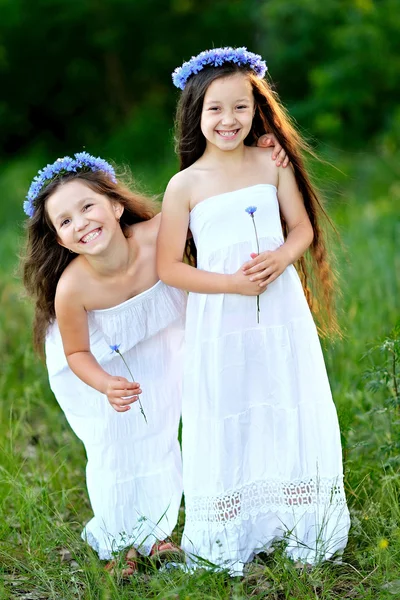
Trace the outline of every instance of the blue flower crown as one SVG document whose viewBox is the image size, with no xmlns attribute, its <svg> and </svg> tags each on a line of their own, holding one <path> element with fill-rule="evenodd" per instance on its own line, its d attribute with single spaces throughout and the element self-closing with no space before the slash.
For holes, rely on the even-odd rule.
<svg viewBox="0 0 400 600">
<path fill-rule="evenodd" d="M 189 78 L 194 74 L 196 74 L 207 66 L 211 66 L 218 67 L 227 62 L 238 64 L 239 66 L 246 65 L 250 67 L 261 80 L 264 77 L 267 67 L 265 62 L 260 55 L 248 51 L 246 47 L 237 48 L 227 47 L 207 50 L 202 52 L 185 63 L 180 67 L 176 68 L 172 75 L 172 79 L 175 86 L 183 91 Z"/>
<path fill-rule="evenodd" d="M 31 218 L 33 217 L 35 210 L 34 202 L 43 188 L 59 176 L 64 175 L 69 172 L 78 172 L 101 171 L 107 174 L 113 183 L 117 183 L 115 172 L 112 166 L 106 161 L 99 157 L 95 157 L 86 152 L 74 153 L 74 158 L 67 156 L 57 159 L 53 164 L 49 164 L 37 173 L 31 184 L 23 206 L 25 214 Z"/>
</svg>

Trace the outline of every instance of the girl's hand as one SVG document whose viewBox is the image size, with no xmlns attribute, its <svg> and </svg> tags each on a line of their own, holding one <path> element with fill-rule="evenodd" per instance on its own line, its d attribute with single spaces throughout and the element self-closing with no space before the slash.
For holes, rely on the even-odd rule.
<svg viewBox="0 0 400 600">
<path fill-rule="evenodd" d="M 280 145 L 276 137 L 273 133 L 269 133 L 261 136 L 257 141 L 257 147 L 273 147 L 272 160 L 276 161 L 276 166 L 278 167 L 282 165 L 283 168 L 287 167 L 289 163 L 289 158 L 286 153 L 285 149 Z"/>
<path fill-rule="evenodd" d="M 235 274 L 231 275 L 232 291 L 231 293 L 243 295 L 248 296 L 255 296 L 259 295 L 264 292 L 266 288 L 260 290 L 260 281 L 251 281 L 249 277 L 244 274 L 242 266 Z"/>
<path fill-rule="evenodd" d="M 263 252 L 258 255 L 255 253 L 251 253 L 252 260 L 244 264 L 242 268 L 244 274 L 248 277 L 250 281 L 257 283 L 260 288 L 264 288 L 275 280 L 286 268 L 291 263 L 283 247 L 283 246 L 276 250 Z"/>
<path fill-rule="evenodd" d="M 123 377 L 114 376 L 110 376 L 107 382 L 107 385 L 105 393 L 111 406 L 118 412 L 125 412 L 131 409 L 130 405 L 138 400 L 138 394 L 142 393 L 139 382 L 131 382 Z"/>
</svg>

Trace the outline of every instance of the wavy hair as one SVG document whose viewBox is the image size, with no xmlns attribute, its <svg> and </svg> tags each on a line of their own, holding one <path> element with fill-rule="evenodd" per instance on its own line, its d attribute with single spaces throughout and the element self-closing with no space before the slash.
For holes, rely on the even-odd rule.
<svg viewBox="0 0 400 600">
<path fill-rule="evenodd" d="M 79 180 L 95 192 L 104 195 L 111 201 L 117 201 L 125 207 L 120 220 L 120 224 L 125 236 L 129 237 L 129 227 L 134 224 L 151 219 L 159 210 L 156 202 L 152 199 L 133 191 L 118 179 L 118 183 L 113 183 L 107 175 L 101 171 L 89 172 L 68 173 L 53 180 L 42 190 L 35 201 L 35 211 L 32 218 L 26 221 L 27 238 L 25 251 L 22 261 L 23 281 L 27 294 L 35 301 L 35 308 L 33 328 L 33 340 L 35 350 L 42 355 L 45 336 L 48 328 L 55 318 L 55 312 L 54 303 L 57 285 L 62 274 L 68 265 L 76 256 L 57 242 L 57 233 L 49 218 L 46 208 L 46 201 L 59 187 L 73 180 Z"/>
<path fill-rule="evenodd" d="M 273 133 L 279 142 L 286 151 L 292 165 L 298 187 L 302 195 L 306 210 L 313 229 L 314 237 L 308 252 L 297 261 L 296 265 L 309 306 L 316 317 L 320 333 L 339 333 L 334 306 L 334 292 L 336 281 L 336 275 L 329 262 L 323 222 L 327 223 L 336 231 L 324 208 L 316 188 L 311 181 L 305 166 L 305 155 L 310 155 L 314 158 L 318 158 L 294 126 L 293 122 L 270 83 L 265 79 L 259 79 L 250 68 L 232 63 L 226 63 L 218 67 L 207 67 L 189 79 L 180 97 L 177 108 L 175 124 L 175 139 L 176 149 L 180 162 L 180 170 L 187 168 L 199 159 L 205 151 L 206 141 L 200 126 L 204 98 L 209 85 L 217 79 L 242 73 L 247 76 L 252 87 L 255 105 L 255 113 L 250 131 L 244 142 L 247 146 L 253 145 L 262 134 Z M 196 266 L 196 250 L 193 239 L 189 239 L 186 248 L 186 256 L 191 265 Z M 281 214 L 281 218 L 285 239 L 288 232 L 286 222 Z"/>
</svg>

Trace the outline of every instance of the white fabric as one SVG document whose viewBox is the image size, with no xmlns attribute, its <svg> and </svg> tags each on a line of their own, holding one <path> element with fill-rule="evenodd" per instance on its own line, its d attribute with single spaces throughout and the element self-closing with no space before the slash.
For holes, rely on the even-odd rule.
<svg viewBox="0 0 400 600">
<path fill-rule="evenodd" d="M 86 470 L 87 486 L 94 516 L 81 534 L 98 553 L 101 559 L 110 559 L 112 552 L 132 544 L 147 556 L 156 539 L 163 539 L 171 533 L 176 524 L 182 493 L 181 456 L 177 435 L 181 409 L 182 354 L 186 293 L 158 282 L 154 287 L 113 308 L 88 312 L 91 350 L 104 369 L 111 374 L 131 378 L 121 358 L 111 351 L 109 345 L 121 344 L 120 349 L 135 379 L 140 382 L 143 391 L 141 398 L 148 424 L 144 420 L 136 402 L 127 413 L 117 413 L 110 405 L 106 397 L 85 384 L 74 375 L 67 365 L 57 324 L 51 327 L 46 340 L 46 359 L 51 387 L 73 430 L 84 443 L 88 460 Z"/>
<path fill-rule="evenodd" d="M 184 388 L 183 401 L 183 465 L 186 517 L 183 546 L 187 552 L 241 573 L 243 564 L 251 560 L 255 553 L 268 549 L 275 540 L 284 539 L 287 545 L 286 551 L 293 559 L 312 563 L 328 558 L 346 546 L 349 520 L 343 487 L 342 462 L 339 428 L 317 332 L 295 268 L 291 265 L 260 297 L 260 323 L 257 323 L 256 296 L 190 294 L 187 308 Z M 193 209 L 190 216 L 190 227 L 197 248 L 199 269 L 228 274 L 235 273 L 257 248 L 253 221 L 244 210 L 250 205 L 258 207 L 254 215 L 261 251 L 276 249 L 284 242 L 276 190 L 272 185 L 261 184 L 205 199 Z"/>
</svg>

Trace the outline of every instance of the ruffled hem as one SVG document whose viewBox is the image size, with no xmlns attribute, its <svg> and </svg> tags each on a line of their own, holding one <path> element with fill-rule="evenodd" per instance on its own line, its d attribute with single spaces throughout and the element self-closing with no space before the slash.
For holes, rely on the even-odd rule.
<svg viewBox="0 0 400 600">
<path fill-rule="evenodd" d="M 109 533 L 105 528 L 100 526 L 98 519 L 93 518 L 85 527 L 81 535 L 82 539 L 88 543 L 96 552 L 101 560 L 110 560 L 114 556 L 125 549 L 133 546 L 142 556 L 149 556 L 153 546 L 158 540 L 162 540 L 170 536 L 172 532 L 172 528 L 166 531 L 145 519 L 139 519 L 134 532 L 130 534 L 123 532 L 116 536 Z"/>
<path fill-rule="evenodd" d="M 183 533 L 182 546 L 187 555 L 189 564 L 194 568 L 203 568 L 208 563 L 219 569 L 229 570 L 231 575 L 242 575 L 245 564 L 251 562 L 256 554 L 271 551 L 275 543 L 284 542 L 286 555 L 293 561 L 313 565 L 318 564 L 342 553 L 347 543 L 350 520 L 346 505 L 328 508 L 322 505 L 314 508 L 313 512 L 302 513 L 298 510 L 291 511 L 275 511 L 267 510 L 240 522 L 236 522 L 234 527 L 221 528 L 219 524 L 211 523 L 205 528 L 204 522 L 187 522 Z"/>
</svg>

